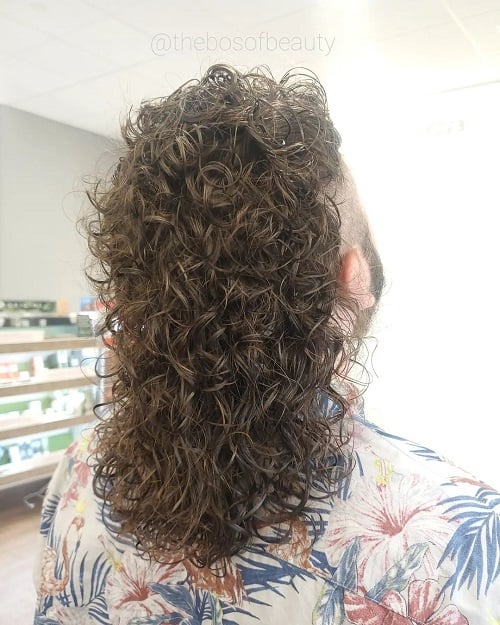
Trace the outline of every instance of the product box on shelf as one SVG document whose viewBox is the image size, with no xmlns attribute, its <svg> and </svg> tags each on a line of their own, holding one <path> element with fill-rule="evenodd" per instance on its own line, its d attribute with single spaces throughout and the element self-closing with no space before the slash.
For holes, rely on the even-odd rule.
<svg viewBox="0 0 500 625">
<path fill-rule="evenodd" d="M 57 310 L 57 301 L 51 300 L 24 300 L 4 299 L 0 299 L 0 313 L 55 313 Z"/>
<path fill-rule="evenodd" d="M 0 332 L 0 343 L 5 344 L 17 343 L 22 342 L 31 342 L 40 341 L 45 338 L 45 332 L 43 329 L 39 330 L 6 330 Z"/>
</svg>

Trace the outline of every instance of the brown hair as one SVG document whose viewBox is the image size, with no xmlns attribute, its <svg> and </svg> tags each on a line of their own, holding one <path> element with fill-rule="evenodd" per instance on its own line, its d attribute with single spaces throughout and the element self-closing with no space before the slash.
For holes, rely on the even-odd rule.
<svg viewBox="0 0 500 625">
<path fill-rule="evenodd" d="M 237 553 L 250 541 L 262 521 L 291 520 L 305 513 L 309 498 L 334 491 L 342 475 L 338 461 L 345 441 L 340 426 L 348 406 L 331 384 L 357 351 L 357 341 L 346 333 L 346 321 L 356 306 L 337 282 L 340 259 L 340 217 L 333 197 L 324 190 L 340 183 L 340 138 L 329 117 L 324 90 L 313 75 L 288 72 L 278 83 L 262 69 L 243 74 L 228 66 L 211 66 L 201 80 L 189 82 L 169 96 L 145 102 L 121 127 L 126 149 L 107 188 L 97 185 L 89 195 L 96 212 L 87 220 L 88 241 L 96 265 L 90 278 L 107 311 L 102 332 L 111 333 L 117 366 L 110 415 L 98 423 L 94 489 L 120 520 L 122 532 L 135 536 L 139 548 L 154 558 L 177 553 L 204 567 Z M 336 414 L 326 414 L 325 395 L 337 404 Z"/>
</svg>

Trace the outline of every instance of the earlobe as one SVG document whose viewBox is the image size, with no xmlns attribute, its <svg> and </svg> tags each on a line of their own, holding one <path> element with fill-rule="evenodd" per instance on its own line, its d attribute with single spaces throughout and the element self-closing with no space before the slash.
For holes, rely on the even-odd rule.
<svg viewBox="0 0 500 625">
<path fill-rule="evenodd" d="M 358 303 L 360 311 L 371 307 L 375 304 L 375 298 L 371 291 L 371 278 L 369 266 L 359 246 L 355 246 L 347 251 L 342 258 L 342 263 L 339 275 L 339 279 L 345 286 Z"/>
</svg>

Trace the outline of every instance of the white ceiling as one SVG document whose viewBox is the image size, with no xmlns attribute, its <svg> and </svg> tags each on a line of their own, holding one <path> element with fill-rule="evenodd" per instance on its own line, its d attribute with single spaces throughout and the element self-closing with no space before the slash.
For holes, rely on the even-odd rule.
<svg viewBox="0 0 500 625">
<path fill-rule="evenodd" d="M 0 0 L 0 102 L 65 123 L 109 136 L 117 136 L 120 116 L 143 99 L 167 94 L 186 80 L 197 77 L 214 62 L 229 62 L 243 69 L 266 63 L 277 77 L 293 66 L 304 66 L 318 73 L 329 94 L 331 107 L 349 109 L 356 101 L 366 108 L 387 101 L 398 93 L 421 95 L 500 79 L 500 0 L 273 0 L 253 0 L 247 4 L 232 0 L 30 0 Z M 286 51 L 287 43 L 282 41 L 282 50 L 250 50 L 261 42 L 265 49 L 266 38 L 299 37 L 307 49 Z M 248 51 L 226 50 L 228 39 L 219 39 L 215 50 L 202 50 L 208 35 L 214 37 L 247 38 Z M 171 47 L 183 37 L 184 50 L 163 50 L 157 55 L 152 50 L 153 37 L 162 33 L 170 37 Z M 165 48 L 169 40 L 161 35 L 155 41 Z M 331 44 L 334 38 L 333 50 L 328 55 L 326 39 Z M 207 45 L 213 49 L 217 43 L 212 38 Z M 268 39 L 271 48 L 274 40 Z"/>
</svg>

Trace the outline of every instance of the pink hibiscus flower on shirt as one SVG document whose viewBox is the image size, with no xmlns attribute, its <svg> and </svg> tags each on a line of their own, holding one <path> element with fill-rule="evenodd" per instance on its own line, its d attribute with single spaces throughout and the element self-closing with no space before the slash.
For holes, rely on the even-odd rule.
<svg viewBox="0 0 500 625">
<path fill-rule="evenodd" d="M 173 565 L 150 562 L 135 555 L 127 552 L 120 561 L 109 574 L 106 585 L 106 600 L 108 605 L 110 620 L 118 625 L 125 625 L 135 617 L 148 617 L 180 611 L 167 602 L 161 595 L 152 590 L 149 585 L 154 584 L 176 583 L 184 580 L 186 576 L 185 568 L 180 564 Z"/>
<path fill-rule="evenodd" d="M 384 595 L 379 604 L 373 601 L 350 591 L 346 591 L 344 597 L 344 605 L 346 614 L 350 622 L 356 625 L 414 625 L 418 624 L 433 625 L 468 625 L 468 619 L 453 605 L 442 606 L 443 599 L 439 595 L 441 589 L 435 580 L 428 579 L 410 582 L 408 589 L 408 603 L 399 592 L 390 591 Z"/>
<path fill-rule="evenodd" d="M 365 478 L 354 484 L 351 497 L 345 501 L 337 501 L 333 510 L 334 518 L 324 537 L 326 554 L 331 565 L 337 566 L 345 550 L 354 538 L 360 538 L 360 548 L 357 562 L 359 587 L 368 592 L 394 564 L 401 560 L 409 548 L 417 543 L 427 544 L 422 566 L 426 577 L 435 577 L 437 565 L 454 527 L 438 505 L 442 497 L 441 491 L 418 476 L 412 475 L 402 477 L 394 473 L 385 484 L 377 484 L 375 479 Z"/>
<path fill-rule="evenodd" d="M 73 478 L 69 485 L 62 496 L 61 501 L 61 506 L 63 510 L 65 508 L 71 503 L 77 502 L 80 496 L 81 490 L 87 487 L 90 477 L 90 468 L 87 463 L 75 458 L 73 461 L 72 472 Z"/>
</svg>

